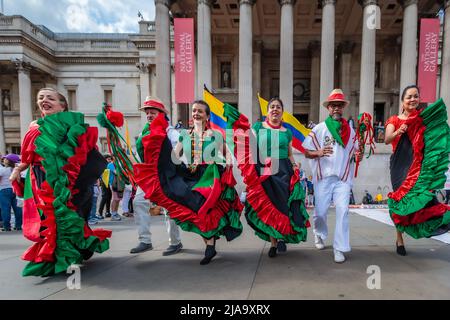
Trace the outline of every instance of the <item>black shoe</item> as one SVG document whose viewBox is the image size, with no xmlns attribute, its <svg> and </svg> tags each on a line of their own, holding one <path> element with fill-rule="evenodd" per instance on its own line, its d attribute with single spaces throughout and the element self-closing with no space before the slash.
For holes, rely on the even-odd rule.
<svg viewBox="0 0 450 320">
<path fill-rule="evenodd" d="M 110 218 L 111 217 L 111 213 L 106 213 L 105 216 L 106 218 Z"/>
<path fill-rule="evenodd" d="M 268 256 L 271 258 L 275 257 L 277 254 L 277 247 L 272 247 L 269 249 Z"/>
<path fill-rule="evenodd" d="M 15 231 L 19 231 L 23 229 L 20 227 L 18 228 L 14 228 Z"/>
<path fill-rule="evenodd" d="M 207 245 L 205 252 L 205 257 L 200 261 L 200 265 L 204 265 L 209 264 L 212 259 L 217 253 L 214 245 Z"/>
<path fill-rule="evenodd" d="M 161 254 L 164 256 L 172 255 L 177 253 L 180 252 L 183 247 L 182 243 L 180 243 L 176 245 L 171 245 Z"/>
<path fill-rule="evenodd" d="M 398 245 L 396 242 L 396 250 L 397 254 L 402 255 L 400 256 L 405 256 L 407 255 L 406 250 L 404 245 Z"/>
<path fill-rule="evenodd" d="M 144 252 L 150 250 L 154 249 L 153 248 L 151 243 L 149 244 L 144 243 L 140 242 L 136 247 L 131 249 L 130 252 L 131 253 L 133 254 L 138 253 Z"/>
<path fill-rule="evenodd" d="M 285 252 L 287 251 L 287 247 L 285 242 L 283 240 L 279 240 L 277 243 L 277 251 L 280 252 Z"/>
<path fill-rule="evenodd" d="M 1 230 L 4 232 L 12 231 L 11 230 L 11 228 L 2 228 Z"/>
</svg>

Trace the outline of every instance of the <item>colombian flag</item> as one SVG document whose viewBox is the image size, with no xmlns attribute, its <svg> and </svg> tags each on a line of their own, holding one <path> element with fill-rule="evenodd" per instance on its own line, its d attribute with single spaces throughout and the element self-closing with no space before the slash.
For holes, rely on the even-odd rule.
<svg viewBox="0 0 450 320">
<path fill-rule="evenodd" d="M 227 121 L 224 115 L 224 103 L 219 100 L 210 92 L 205 87 L 203 91 L 203 100 L 209 105 L 211 112 L 210 118 L 211 128 L 220 132 L 224 138 L 225 136 Z"/>
<path fill-rule="evenodd" d="M 285 128 L 290 129 L 293 135 L 293 139 L 292 143 L 293 147 L 303 153 L 304 153 L 305 149 L 303 148 L 302 144 L 305 138 L 311 130 L 307 128 L 303 125 L 291 114 L 285 111 L 284 110 L 283 117 L 283 121 L 282 123 Z M 262 115 L 264 121 L 267 115 L 267 109 L 268 101 L 264 99 L 258 94 L 259 101 Z"/>
</svg>

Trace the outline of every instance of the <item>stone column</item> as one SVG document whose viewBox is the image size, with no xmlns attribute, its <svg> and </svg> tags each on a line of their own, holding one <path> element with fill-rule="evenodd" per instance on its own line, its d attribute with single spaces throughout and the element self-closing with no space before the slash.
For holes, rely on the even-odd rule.
<svg viewBox="0 0 450 320">
<path fill-rule="evenodd" d="M 171 110 L 171 75 L 170 52 L 170 32 L 169 9 L 171 1 L 169 0 L 155 0 L 156 16 L 155 14 L 156 36 L 156 75 L 157 79 L 156 88 L 156 96 L 164 102 L 165 107 L 169 110 Z"/>
<path fill-rule="evenodd" d="M 257 95 L 258 93 L 261 94 L 261 79 L 262 75 L 261 68 L 262 49 L 263 43 L 259 40 L 254 42 L 253 63 L 253 104 L 255 107 L 252 111 L 252 116 L 255 121 L 260 117 L 260 112 L 259 103 Z"/>
<path fill-rule="evenodd" d="M 18 71 L 19 95 L 20 119 L 20 127 L 21 139 L 23 139 L 25 135 L 28 130 L 30 124 L 33 120 L 32 94 L 31 87 L 31 80 L 30 76 L 31 64 L 22 60 L 16 59 L 15 64 Z"/>
<path fill-rule="evenodd" d="M 349 99 L 351 94 L 351 72 L 352 54 L 354 46 L 354 42 L 346 41 L 340 44 L 340 49 L 341 53 L 340 76 L 341 82 L 340 87 L 343 91 L 346 96 L 350 101 L 350 105 L 344 110 L 344 115 L 347 119 L 351 115 L 355 120 L 356 112 L 352 109 L 354 109 L 355 101 L 352 101 Z"/>
<path fill-rule="evenodd" d="M 447 107 L 448 120 L 450 117 L 450 57 L 450 0 L 446 0 L 445 7 L 445 18 L 444 25 L 443 46 L 441 68 L 440 95 L 443 99 Z"/>
<path fill-rule="evenodd" d="M 288 112 L 293 113 L 293 95 L 294 61 L 294 28 L 293 11 L 296 0 L 278 0 L 281 7 L 281 18 L 280 51 L 280 90 L 279 95 L 284 104 L 284 109 Z"/>
<path fill-rule="evenodd" d="M 198 0 L 197 15 L 197 46 L 198 84 L 198 97 L 196 98 L 202 99 L 203 95 L 203 88 L 205 84 L 209 90 L 212 90 L 212 57 L 211 34 L 211 6 L 217 0 Z"/>
<path fill-rule="evenodd" d="M 319 123 L 319 112 L 321 108 L 320 95 L 320 59 L 321 47 L 319 41 L 314 41 L 309 44 L 308 48 L 311 58 L 311 69 L 310 92 L 310 104 L 309 119 L 315 123 Z"/>
<path fill-rule="evenodd" d="M 142 62 L 136 66 L 139 70 L 140 78 L 140 107 L 142 106 L 145 101 L 146 97 L 150 96 L 150 84 L 150 80 L 151 66 L 147 63 Z M 146 123 L 147 122 L 146 115 L 145 113 L 141 111 L 141 126 L 143 127 Z"/>
<path fill-rule="evenodd" d="M 376 36 L 376 29 L 371 24 L 371 19 L 373 19 L 374 12 L 378 12 L 377 0 L 360 0 L 359 2 L 363 7 L 363 19 L 362 42 L 361 64 L 360 73 L 360 90 L 359 109 L 358 113 L 369 112 L 373 117 L 374 105 L 374 96 L 375 74 Z"/>
<path fill-rule="evenodd" d="M 400 86 L 400 100 L 401 98 L 401 93 L 406 86 L 416 84 L 417 60 L 417 50 L 418 52 L 417 43 L 418 21 L 418 0 L 400 0 L 398 1 L 403 7 L 403 23 L 402 42 L 401 63 Z M 401 110 L 401 105 L 399 102 L 399 113 Z"/>
<path fill-rule="evenodd" d="M 335 6 L 336 0 L 322 0 L 322 24 L 321 47 L 320 84 L 320 103 L 326 99 L 334 87 L 334 64 L 335 42 Z M 319 110 L 319 121 L 324 121 L 328 115 L 328 111 L 322 107 Z"/>
<path fill-rule="evenodd" d="M 252 66 L 253 43 L 252 38 L 252 7 L 256 0 L 239 0 L 240 8 L 239 35 L 239 95 L 238 102 L 239 110 L 246 115 L 251 123 L 253 122 L 253 105 Z"/>
</svg>

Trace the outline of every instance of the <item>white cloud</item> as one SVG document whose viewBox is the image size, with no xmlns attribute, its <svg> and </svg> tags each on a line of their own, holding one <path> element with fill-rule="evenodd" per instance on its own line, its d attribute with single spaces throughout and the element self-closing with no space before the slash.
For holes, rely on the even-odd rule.
<svg viewBox="0 0 450 320">
<path fill-rule="evenodd" d="M 145 20 L 153 20 L 155 14 L 154 1 L 130 0 L 125 1 L 121 0 L 62 0 L 58 1 L 50 0 L 4 0 L 5 4 L 5 14 L 10 15 L 17 14 L 23 16 L 32 22 L 39 25 L 44 25 L 54 32 L 100 32 L 137 33 L 139 28 L 138 23 L 139 19 L 137 15 L 139 10 L 144 15 Z"/>
</svg>

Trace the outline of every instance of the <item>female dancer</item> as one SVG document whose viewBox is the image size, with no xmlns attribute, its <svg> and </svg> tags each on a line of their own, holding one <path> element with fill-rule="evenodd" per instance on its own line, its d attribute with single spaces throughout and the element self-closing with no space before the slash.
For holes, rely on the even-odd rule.
<svg viewBox="0 0 450 320">
<path fill-rule="evenodd" d="M 110 231 L 101 229 L 91 230 L 87 223 L 92 201 L 92 186 L 106 167 L 106 162 L 96 148 L 97 138 L 97 128 L 85 124 L 83 114 L 76 112 L 69 112 L 66 98 L 59 92 L 51 88 L 44 88 L 37 93 L 37 103 L 42 115 L 40 119 L 31 123 L 28 131 L 23 139 L 21 163 L 13 170 L 10 179 L 13 183 L 17 192 L 24 194 L 23 222 L 23 236 L 36 243 L 21 256 L 25 260 L 30 261 L 23 271 L 23 275 L 47 276 L 66 271 L 71 264 L 79 264 L 92 256 L 94 252 L 103 252 L 109 248 Z M 25 186 L 20 187 L 20 173 L 28 168 Z"/>
<path fill-rule="evenodd" d="M 390 166 L 392 187 L 394 191 L 390 193 L 388 203 L 391 217 L 397 228 L 396 252 L 400 255 L 407 255 L 402 235 L 403 231 L 415 238 L 430 237 L 447 232 L 450 227 L 450 206 L 439 203 L 433 191 L 442 188 L 446 180 L 445 172 L 448 170 L 450 146 L 450 131 L 447 121 L 446 107 L 441 99 L 423 110 L 418 110 L 419 102 L 419 90 L 417 86 L 412 85 L 405 88 L 401 97 L 403 111 L 401 115 L 394 115 L 387 120 L 386 127 L 385 144 L 392 144 L 393 150 Z"/>
<path fill-rule="evenodd" d="M 258 122 L 253 125 L 253 133 L 255 137 L 248 135 L 250 127 L 247 118 L 231 106 L 225 104 L 225 115 L 228 119 L 228 126 L 234 130 L 235 152 L 247 189 L 246 203 L 244 212 L 248 223 L 255 231 L 256 235 L 262 239 L 271 243 L 268 254 L 271 258 L 277 256 L 277 251 L 286 252 L 286 243 L 298 243 L 306 240 L 307 233 L 306 229 L 309 225 L 309 216 L 304 205 L 305 193 L 300 183 L 299 170 L 293 157 L 292 148 L 292 134 L 290 130 L 282 126 L 283 104 L 279 98 L 272 98 L 268 104 L 268 114 L 265 122 Z M 251 148 L 251 141 L 257 142 L 258 150 Z M 253 160 L 258 153 L 258 158 L 255 165 Z"/>
<path fill-rule="evenodd" d="M 174 156 L 172 156 L 172 147 L 167 137 L 166 128 L 169 124 L 162 113 L 151 124 L 150 135 L 143 137 L 142 142 L 144 149 L 146 163 L 134 165 L 136 181 L 146 194 L 146 198 L 168 210 L 170 216 L 183 230 L 198 233 L 206 244 L 205 255 L 200 264 L 204 265 L 209 263 L 216 254 L 215 242 L 222 234 L 230 242 L 242 233 L 242 225 L 240 221 L 240 214 L 242 207 L 234 187 L 236 183 L 233 177 L 231 166 L 223 166 L 224 162 L 223 155 L 227 154 L 220 133 L 209 128 L 210 109 L 206 102 L 200 100 L 193 103 L 192 112 L 194 126 L 191 132 L 183 131 L 175 148 Z M 188 164 L 180 163 L 179 159 L 182 155 Z"/>
</svg>

